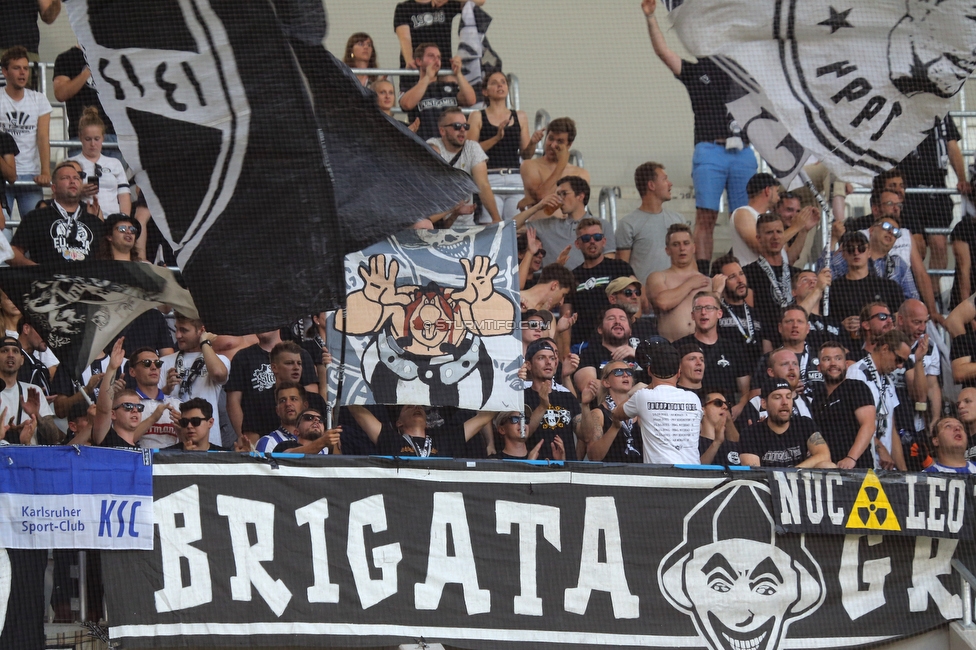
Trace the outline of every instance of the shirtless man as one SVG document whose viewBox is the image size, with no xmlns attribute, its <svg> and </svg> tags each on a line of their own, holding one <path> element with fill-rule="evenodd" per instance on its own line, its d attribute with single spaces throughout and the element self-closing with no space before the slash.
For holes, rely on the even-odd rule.
<svg viewBox="0 0 976 650">
<path fill-rule="evenodd" d="M 650 274 L 646 281 L 646 290 L 657 315 L 659 333 L 672 342 L 693 333 L 695 329 L 694 322 L 691 317 L 693 297 L 697 292 L 710 290 L 720 294 L 724 290 L 726 277 L 720 273 L 711 279 L 698 272 L 695 256 L 695 246 L 690 228 L 687 224 L 680 223 L 669 226 L 665 239 L 665 249 L 672 263 L 670 268 Z"/>
<path fill-rule="evenodd" d="M 585 169 L 569 164 L 570 150 L 576 136 L 576 126 L 572 118 L 563 117 L 552 120 L 549 124 L 545 141 L 543 157 L 526 160 L 521 164 L 520 171 L 525 190 L 525 197 L 519 205 L 520 210 L 533 205 L 555 192 L 558 179 L 568 176 L 579 176 L 589 183 L 590 175 Z"/>
</svg>

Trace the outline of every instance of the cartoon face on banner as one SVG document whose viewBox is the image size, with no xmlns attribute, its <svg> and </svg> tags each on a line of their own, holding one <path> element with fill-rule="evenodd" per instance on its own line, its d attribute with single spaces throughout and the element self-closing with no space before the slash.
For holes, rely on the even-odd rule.
<svg viewBox="0 0 976 650">
<path fill-rule="evenodd" d="M 816 611 L 825 599 L 825 587 L 821 569 L 805 546 L 805 536 L 776 537 L 772 515 L 767 505 L 770 491 L 767 485 L 750 481 L 734 481 L 709 495 L 684 518 L 684 540 L 664 558 L 659 566 L 658 577 L 662 592 L 672 606 L 690 616 L 699 632 L 713 650 L 771 650 L 777 648 L 791 623 Z"/>
<path fill-rule="evenodd" d="M 517 403 L 507 372 L 520 355 L 521 345 L 514 335 L 517 309 L 513 268 L 514 248 L 509 254 L 506 244 L 514 243 L 514 235 L 500 226 L 453 231 L 410 231 L 347 258 L 347 334 L 352 348 L 359 357 L 360 386 L 353 380 L 351 388 L 367 391 L 367 401 L 386 404 L 416 404 L 496 410 L 507 409 Z"/>
<path fill-rule="evenodd" d="M 906 13 L 890 33 L 888 54 L 891 81 L 901 92 L 910 97 L 920 93 L 928 93 L 945 98 L 954 96 L 976 68 L 976 53 L 973 48 L 976 37 L 976 5 L 970 0 L 955 0 L 933 3 L 923 0 L 908 0 Z M 933 4 L 942 5 L 939 12 L 933 11 Z"/>
<path fill-rule="evenodd" d="M 173 0 L 156 4 L 159 21 L 168 27 L 164 30 L 145 18 L 144 8 L 138 3 L 79 0 L 66 6 L 89 65 L 101 102 L 113 120 L 125 158 L 136 173 L 138 184 L 144 191 L 157 224 L 179 253 L 183 265 L 211 225 L 216 221 L 234 194 L 248 142 L 250 110 L 225 28 L 207 0 Z M 142 160 L 148 150 L 153 155 Z"/>
</svg>

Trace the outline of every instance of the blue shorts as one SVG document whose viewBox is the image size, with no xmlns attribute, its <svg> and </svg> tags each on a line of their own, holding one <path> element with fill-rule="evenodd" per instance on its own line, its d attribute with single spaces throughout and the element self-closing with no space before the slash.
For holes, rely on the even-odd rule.
<svg viewBox="0 0 976 650">
<path fill-rule="evenodd" d="M 699 142 L 694 148 L 692 176 L 696 197 L 696 207 L 718 211 L 723 190 L 728 192 L 729 212 L 748 204 L 746 186 L 750 178 L 757 173 L 758 165 L 756 156 L 751 146 L 738 151 L 728 150 L 722 145 L 709 142 Z"/>
</svg>

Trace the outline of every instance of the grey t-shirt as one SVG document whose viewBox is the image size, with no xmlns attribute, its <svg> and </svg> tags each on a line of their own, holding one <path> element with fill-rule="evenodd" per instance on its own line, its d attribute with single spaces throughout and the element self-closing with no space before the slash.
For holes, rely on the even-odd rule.
<svg viewBox="0 0 976 650">
<path fill-rule="evenodd" d="M 487 160 L 487 155 L 479 144 L 470 140 L 465 140 L 461 155 L 454 164 L 454 168 L 465 171 L 470 175 L 474 166 Z M 456 154 L 449 151 L 444 144 L 441 138 L 432 138 L 427 140 L 427 143 L 435 147 L 441 156 L 449 164 Z M 472 226 L 476 224 L 473 215 L 460 215 L 453 224 L 460 226 Z M 469 203 L 473 201 L 473 196 L 469 195 L 467 199 Z"/>
<path fill-rule="evenodd" d="M 549 217 L 527 222 L 527 226 L 535 228 L 538 238 L 546 251 L 544 265 L 554 263 L 560 254 L 567 246 L 572 245 L 566 267 L 569 271 L 583 263 L 583 253 L 575 246 L 576 236 L 576 228 L 579 221 L 568 218 Z M 603 232 L 606 236 L 605 254 L 616 251 L 614 232 L 608 221 L 601 219 Z M 593 217 L 588 210 L 582 218 Z"/>
<path fill-rule="evenodd" d="M 665 237 L 669 226 L 676 223 L 688 223 L 686 218 L 677 213 L 665 210 L 659 213 L 649 213 L 638 209 L 625 217 L 618 222 L 616 234 L 617 247 L 622 250 L 631 250 L 630 263 L 638 279 L 643 283 L 651 273 L 664 270 L 670 267 L 671 261 L 665 250 Z"/>
</svg>

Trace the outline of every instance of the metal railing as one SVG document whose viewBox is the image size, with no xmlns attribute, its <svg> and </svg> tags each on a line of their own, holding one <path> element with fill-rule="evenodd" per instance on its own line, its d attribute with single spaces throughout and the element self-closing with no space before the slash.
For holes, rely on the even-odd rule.
<svg viewBox="0 0 976 650">
<path fill-rule="evenodd" d="M 959 574 L 960 578 L 962 606 L 963 607 L 962 626 L 968 629 L 972 629 L 976 628 L 973 622 L 973 605 L 972 590 L 976 585 L 976 576 L 957 559 L 952 559 L 951 564 L 952 568 Z"/>
<path fill-rule="evenodd" d="M 617 206 L 616 199 L 621 197 L 621 189 L 618 185 L 611 187 L 603 187 L 600 192 L 598 200 L 598 214 L 601 219 L 608 221 L 615 233 L 617 226 Z"/>
</svg>

